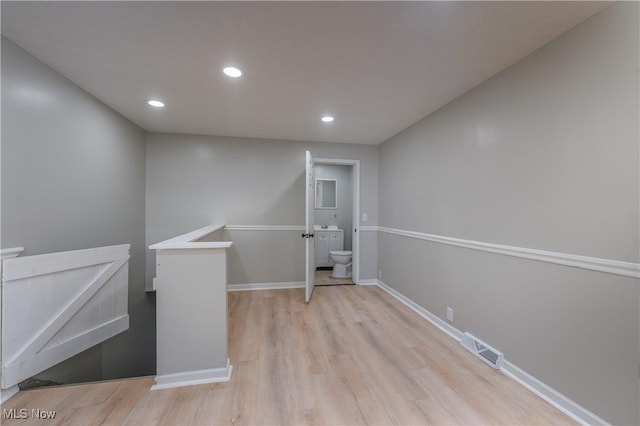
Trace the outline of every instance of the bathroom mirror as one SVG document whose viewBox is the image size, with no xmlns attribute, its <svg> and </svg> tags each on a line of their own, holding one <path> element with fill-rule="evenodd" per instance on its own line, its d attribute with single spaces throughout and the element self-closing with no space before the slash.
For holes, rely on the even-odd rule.
<svg viewBox="0 0 640 426">
<path fill-rule="evenodd" d="M 337 179 L 315 179 L 315 208 L 320 209 L 337 209 Z"/>
</svg>

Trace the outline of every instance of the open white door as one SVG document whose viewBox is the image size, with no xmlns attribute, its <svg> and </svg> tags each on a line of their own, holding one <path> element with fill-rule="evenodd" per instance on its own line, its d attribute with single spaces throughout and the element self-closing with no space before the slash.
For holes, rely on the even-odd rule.
<svg viewBox="0 0 640 426">
<path fill-rule="evenodd" d="M 306 302 L 309 302 L 314 288 L 315 256 L 314 228 L 315 200 L 315 191 L 314 168 L 313 159 L 310 152 L 306 150 L 306 215 L 305 232 L 301 236 L 305 239 L 306 251 Z"/>
</svg>

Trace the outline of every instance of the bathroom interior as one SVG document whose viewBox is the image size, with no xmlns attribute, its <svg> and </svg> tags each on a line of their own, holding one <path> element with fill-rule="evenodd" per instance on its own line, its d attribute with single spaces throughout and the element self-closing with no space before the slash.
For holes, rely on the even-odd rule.
<svg viewBox="0 0 640 426">
<path fill-rule="evenodd" d="M 323 164 L 316 164 L 314 168 L 315 178 L 315 254 L 316 260 L 315 285 L 353 285 L 352 274 L 352 232 L 354 195 L 353 194 L 353 167 L 345 165 Z"/>
</svg>

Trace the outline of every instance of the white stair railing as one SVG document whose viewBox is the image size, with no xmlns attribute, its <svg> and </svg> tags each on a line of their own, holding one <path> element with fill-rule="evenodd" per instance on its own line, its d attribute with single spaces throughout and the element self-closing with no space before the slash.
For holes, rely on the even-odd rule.
<svg viewBox="0 0 640 426">
<path fill-rule="evenodd" d="M 2 367 L 1 389 L 9 389 L 24 380 L 107 339 L 128 329 L 129 325 L 128 306 L 128 265 L 130 245 L 121 245 L 39 255 L 2 259 L 1 327 L 0 356 Z"/>
</svg>

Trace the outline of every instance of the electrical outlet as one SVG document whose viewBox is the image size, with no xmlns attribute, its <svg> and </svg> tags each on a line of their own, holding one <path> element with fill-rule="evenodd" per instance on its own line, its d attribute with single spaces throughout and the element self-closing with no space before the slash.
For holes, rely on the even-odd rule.
<svg viewBox="0 0 640 426">
<path fill-rule="evenodd" d="M 378 279 L 382 279 L 382 272 L 380 269 L 378 272 Z"/>
<path fill-rule="evenodd" d="M 447 307 L 447 315 L 446 313 L 447 319 L 448 321 L 453 322 L 454 318 L 454 312 L 453 308 L 449 307 Z"/>
<path fill-rule="evenodd" d="M 367 213 L 363 213 L 362 216 L 362 221 L 365 222 L 368 220 L 368 216 Z"/>
</svg>

